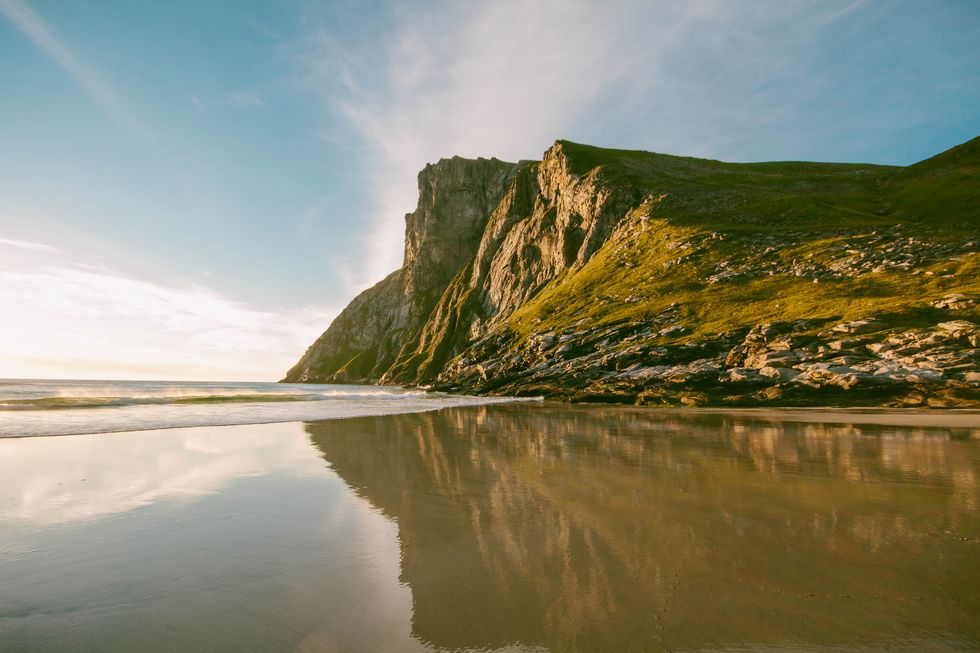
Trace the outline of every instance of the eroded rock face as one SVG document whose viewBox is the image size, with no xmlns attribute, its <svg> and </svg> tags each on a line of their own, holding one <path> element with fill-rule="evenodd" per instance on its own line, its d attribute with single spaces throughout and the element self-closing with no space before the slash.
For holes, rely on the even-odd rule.
<svg viewBox="0 0 980 653">
<path fill-rule="evenodd" d="M 814 331 L 814 323 L 803 321 L 756 324 L 737 345 L 726 337 L 663 347 L 658 331 L 632 324 L 616 328 L 582 328 L 560 337 L 568 339 L 555 347 L 553 333 L 534 334 L 521 342 L 509 341 L 505 335 L 490 335 L 468 349 L 465 357 L 453 361 L 435 383 L 438 389 L 505 394 L 540 394 L 573 400 L 616 401 L 670 405 L 864 405 L 966 407 L 976 405 L 980 395 L 980 352 L 974 343 L 980 334 L 980 327 L 965 320 L 941 323 L 930 329 L 901 330 L 883 329 L 869 334 L 845 351 L 827 345 L 827 338 L 840 330 Z"/>
<path fill-rule="evenodd" d="M 424 319 L 460 268 L 472 258 L 476 244 L 480 242 L 489 217 L 500 201 L 511 180 L 515 165 L 493 159 L 479 159 L 475 161 L 454 157 L 425 167 L 419 174 L 419 201 L 415 211 L 406 215 L 403 292 L 416 312 L 425 312 Z"/>
<path fill-rule="evenodd" d="M 536 172 L 536 178 L 515 189 L 515 204 L 507 208 L 496 223 L 492 220 L 479 248 L 470 285 L 478 294 L 488 323 L 472 335 L 477 336 L 499 323 L 527 301 L 541 285 L 571 267 L 584 265 L 607 240 L 615 227 L 641 199 L 635 189 L 603 185 L 601 168 L 594 169 L 582 176 L 575 174 L 562 143 L 556 143 L 545 155 Z"/>
<path fill-rule="evenodd" d="M 405 331 L 407 312 L 405 308 L 403 271 L 399 270 L 357 296 L 334 321 L 325 333 L 311 346 L 300 360 L 287 374 L 283 381 L 297 383 L 320 383 L 331 382 L 342 383 L 369 382 L 380 375 L 397 353 L 398 335 Z"/>
<path fill-rule="evenodd" d="M 609 237 L 613 229 L 641 199 L 635 188 L 604 185 L 599 168 L 581 176 L 575 173 L 561 143 L 556 143 L 539 162 L 506 163 L 494 160 L 469 161 L 458 157 L 427 166 L 419 175 L 420 196 L 416 211 L 407 215 L 404 267 L 382 286 L 365 291 L 286 376 L 285 381 L 414 383 L 435 378 L 450 358 L 494 328 L 530 299 L 542 286 L 569 268 L 585 264 Z"/>
<path fill-rule="evenodd" d="M 584 265 L 607 240 L 615 227 L 641 199 L 636 189 L 606 186 L 602 183 L 601 171 L 596 169 L 583 176 L 575 173 L 560 141 L 546 152 L 541 163 L 526 162 L 518 165 L 501 200 L 487 221 L 472 261 L 449 286 L 422 329 L 418 341 L 408 342 L 394 366 L 383 375 L 382 381 L 390 383 L 414 383 L 434 378 L 450 358 L 497 326 L 530 299 L 544 285 L 571 267 Z"/>
<path fill-rule="evenodd" d="M 403 267 L 375 286 L 363 292 L 349 305 L 284 378 L 284 382 L 357 382 L 370 383 L 379 380 L 392 365 L 404 347 L 415 339 L 449 282 L 474 255 L 489 216 L 510 184 L 515 165 L 494 159 L 469 160 L 455 157 L 429 165 L 419 173 L 419 201 L 415 212 L 406 215 L 406 241 Z"/>
</svg>

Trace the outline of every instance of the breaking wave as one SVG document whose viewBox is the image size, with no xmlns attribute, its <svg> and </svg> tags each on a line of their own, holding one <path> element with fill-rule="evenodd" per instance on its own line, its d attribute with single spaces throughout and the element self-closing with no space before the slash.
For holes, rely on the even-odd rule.
<svg viewBox="0 0 980 653">
<path fill-rule="evenodd" d="M 528 399 L 462 396 L 393 387 L 342 385 L 311 385 L 264 383 L 214 383 L 63 381 L 0 381 L 0 437 L 84 434 L 196 426 L 210 426 L 314 420 L 428 411 L 447 407 L 523 401 Z"/>
</svg>

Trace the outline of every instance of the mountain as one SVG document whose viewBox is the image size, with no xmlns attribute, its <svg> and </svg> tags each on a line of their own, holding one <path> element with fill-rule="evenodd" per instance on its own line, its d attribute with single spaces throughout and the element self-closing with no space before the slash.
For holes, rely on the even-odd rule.
<svg viewBox="0 0 980 653">
<path fill-rule="evenodd" d="M 572 400 L 698 405 L 980 405 L 980 255 L 980 137 L 910 167 L 799 162 L 733 163 L 557 142 L 537 161 L 444 159 L 419 173 L 419 207 L 407 216 L 404 267 L 355 298 L 288 373 L 283 381 L 412 384 L 470 393 L 541 395 Z"/>
</svg>

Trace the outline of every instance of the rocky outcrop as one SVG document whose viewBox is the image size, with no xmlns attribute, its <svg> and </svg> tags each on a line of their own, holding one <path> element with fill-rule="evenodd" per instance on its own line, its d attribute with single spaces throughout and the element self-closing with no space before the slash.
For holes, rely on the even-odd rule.
<svg viewBox="0 0 980 653">
<path fill-rule="evenodd" d="M 692 405 L 885 405 L 974 406 L 980 403 L 980 370 L 977 365 L 980 282 L 980 208 L 968 198 L 980 197 L 980 150 L 975 141 L 906 169 L 857 164 L 733 164 L 640 152 L 606 150 L 559 141 L 537 162 L 449 159 L 426 167 L 419 176 L 419 207 L 407 217 L 404 267 L 356 298 L 286 376 L 286 381 L 420 384 L 452 392 L 540 395 L 576 400 Z M 932 204 L 922 209 L 931 189 L 949 205 L 948 218 Z"/>
<path fill-rule="evenodd" d="M 328 330 L 311 346 L 300 360 L 286 375 L 284 382 L 368 382 L 380 375 L 397 353 L 400 342 L 396 335 L 405 330 L 407 313 L 405 309 L 404 278 L 403 270 L 399 270 L 356 297 L 333 322 Z"/>
<path fill-rule="evenodd" d="M 511 342 L 499 334 L 480 341 L 467 351 L 468 358 L 457 359 L 439 378 L 439 388 L 480 393 L 542 395 L 579 401 L 634 403 L 652 405 L 746 406 L 762 404 L 806 406 L 824 405 L 922 407 L 976 406 L 980 398 L 980 326 L 964 320 L 945 321 L 930 329 L 895 330 L 871 318 L 829 326 L 807 321 L 757 324 L 740 338 L 735 334 L 674 345 L 662 345 L 661 331 L 630 324 L 613 327 L 567 329 L 565 333 L 547 332 L 533 335 L 522 343 Z"/>
<path fill-rule="evenodd" d="M 391 367 L 406 343 L 414 340 L 449 282 L 474 254 L 489 215 L 498 204 L 513 175 L 515 164 L 489 159 L 470 160 L 454 157 L 425 167 L 418 175 L 419 201 L 415 211 L 406 215 L 406 237 L 403 267 L 378 284 L 357 296 L 286 375 L 285 382 L 375 382 Z"/>
<path fill-rule="evenodd" d="M 595 169 L 583 175 L 574 173 L 564 143 L 556 143 L 539 163 L 525 163 L 520 166 L 500 203 L 490 216 L 471 264 L 450 284 L 436 310 L 422 331 L 419 341 L 408 346 L 394 366 L 382 378 L 382 382 L 407 383 L 423 381 L 437 374 L 447 361 L 476 339 L 500 325 L 546 284 L 570 268 L 583 266 L 606 241 L 614 228 L 642 198 L 634 187 L 603 185 L 601 170 Z"/>
</svg>

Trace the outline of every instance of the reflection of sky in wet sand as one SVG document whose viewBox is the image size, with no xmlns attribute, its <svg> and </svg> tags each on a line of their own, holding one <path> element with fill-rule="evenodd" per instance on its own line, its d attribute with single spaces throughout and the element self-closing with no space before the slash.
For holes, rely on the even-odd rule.
<svg viewBox="0 0 980 653">
<path fill-rule="evenodd" d="M 305 651 L 520 650 L 865 650 L 887 646 L 899 651 L 976 649 L 979 643 L 980 519 L 977 506 L 980 441 L 977 429 L 925 423 L 878 425 L 812 419 L 788 422 L 762 415 L 541 405 L 510 405 L 323 422 L 184 429 L 106 435 L 0 440 L 0 650 L 301 650 Z"/>
<path fill-rule="evenodd" d="M 19 519 L 42 523 L 60 523 L 93 518 L 124 512 L 163 500 L 186 500 L 220 491 L 239 477 L 284 473 L 307 476 L 320 473 L 323 465 L 311 457 L 308 444 L 295 436 L 295 423 L 240 427 L 230 431 L 219 428 L 193 428 L 164 431 L 84 435 L 67 438 L 26 438 L 16 441 L 0 440 L 0 467 L 5 471 L 0 477 L 0 520 Z"/>
<path fill-rule="evenodd" d="M 420 647 L 410 638 L 410 591 L 397 582 L 399 558 L 394 525 L 349 491 L 316 454 L 298 423 L 255 426 L 187 429 L 76 437 L 0 440 L 0 579 L 0 650 L 219 650 L 346 650 L 363 644 L 374 650 L 411 650 Z"/>
</svg>

